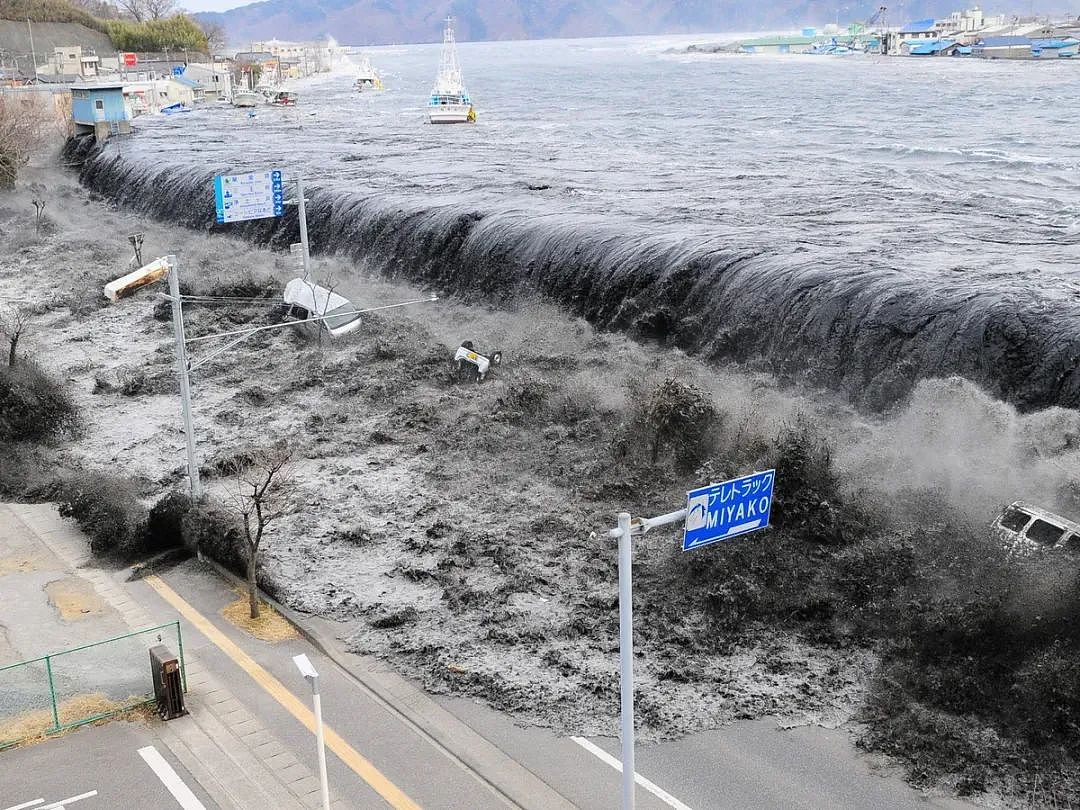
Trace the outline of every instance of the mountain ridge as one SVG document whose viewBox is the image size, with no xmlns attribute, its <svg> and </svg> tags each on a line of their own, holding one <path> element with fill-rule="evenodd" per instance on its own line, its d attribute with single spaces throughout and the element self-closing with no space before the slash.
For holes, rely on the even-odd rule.
<svg viewBox="0 0 1080 810">
<path fill-rule="evenodd" d="M 201 12 L 195 17 L 224 26 L 233 45 L 266 39 L 310 40 L 329 35 L 342 44 L 367 45 L 440 41 L 444 17 L 453 15 L 460 41 L 561 38 L 791 29 L 837 21 L 835 0 L 777 0 L 768 4 L 746 0 L 512 0 L 264 0 L 222 12 Z M 942 17 L 957 9 L 957 0 L 917 0 L 905 3 L 902 19 L 891 19 L 894 24 L 929 17 Z M 876 12 L 879 2 L 856 4 L 838 20 L 842 24 L 867 19 Z M 1056 0 L 1068 13 L 1080 13 L 1080 0 Z M 995 9 L 985 13 L 1006 13 L 1006 9 Z"/>
</svg>

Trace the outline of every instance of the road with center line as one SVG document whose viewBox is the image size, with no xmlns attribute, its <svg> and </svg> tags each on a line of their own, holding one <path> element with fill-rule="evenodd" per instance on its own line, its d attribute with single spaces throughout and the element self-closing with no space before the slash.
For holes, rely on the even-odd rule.
<svg viewBox="0 0 1080 810">
<path fill-rule="evenodd" d="M 218 579 L 184 565 L 153 581 L 134 584 L 154 592 L 197 631 L 184 637 L 207 665 L 227 676 L 238 667 L 250 675 L 249 679 L 229 678 L 230 687 L 308 767 L 315 768 L 311 720 L 306 687 L 290 660 L 295 653 L 308 653 L 320 673 L 324 717 L 339 744 L 328 758 L 331 790 L 359 807 L 378 806 L 377 796 L 396 807 L 383 793 L 389 784 L 408 802 L 428 808 L 503 808 L 510 803 L 453 756 L 372 696 L 302 639 L 271 644 L 256 641 L 219 617 L 220 610 L 237 596 Z M 643 810 L 676 810 L 755 807 L 829 808 L 971 808 L 966 802 L 924 796 L 893 776 L 876 775 L 865 758 L 856 754 L 845 732 L 806 728 L 781 732 L 768 720 L 742 724 L 669 743 L 638 746 L 637 807 Z M 439 703 L 557 792 L 569 806 L 607 810 L 619 807 L 618 740 L 559 737 L 545 729 L 521 728 L 508 717 L 467 699 L 442 699 Z M 174 593 L 170 602 L 161 588 Z"/>
</svg>

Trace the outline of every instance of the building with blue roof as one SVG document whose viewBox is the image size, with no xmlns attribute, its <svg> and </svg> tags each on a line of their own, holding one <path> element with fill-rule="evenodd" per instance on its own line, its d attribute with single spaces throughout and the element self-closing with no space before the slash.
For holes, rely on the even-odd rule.
<svg viewBox="0 0 1080 810">
<path fill-rule="evenodd" d="M 972 45 L 972 55 L 977 57 L 991 59 L 1033 59 L 1032 39 L 1021 36 L 999 36 L 980 38 Z"/>
<path fill-rule="evenodd" d="M 1049 59 L 1060 58 L 1072 58 L 1080 55 L 1080 41 L 1073 39 L 1033 39 L 1031 45 L 1033 58 Z"/>
<path fill-rule="evenodd" d="M 72 121 L 76 134 L 94 134 L 98 141 L 106 140 L 110 134 L 131 134 L 130 120 L 131 116 L 124 97 L 122 84 L 88 84 L 71 86 L 72 104 Z"/>
<path fill-rule="evenodd" d="M 959 43 L 952 40 L 931 40 L 917 44 L 911 44 L 909 52 L 909 56 L 949 56 L 954 55 L 959 47 Z"/>
<path fill-rule="evenodd" d="M 901 40 L 934 39 L 938 38 L 939 34 L 937 27 L 936 22 L 933 18 L 930 18 L 909 23 L 900 29 L 899 36 Z"/>
</svg>

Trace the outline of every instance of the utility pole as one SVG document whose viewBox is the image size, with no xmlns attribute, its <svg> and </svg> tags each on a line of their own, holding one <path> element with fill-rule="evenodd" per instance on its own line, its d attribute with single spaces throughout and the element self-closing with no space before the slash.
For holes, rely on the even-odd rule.
<svg viewBox="0 0 1080 810">
<path fill-rule="evenodd" d="M 32 78 L 35 83 L 37 79 L 37 69 L 36 52 L 33 38 L 31 22 L 29 18 L 27 18 L 27 22 L 33 62 L 33 73 Z"/>
<path fill-rule="evenodd" d="M 201 484 L 195 444 L 189 380 L 189 366 L 186 350 L 181 298 L 179 284 L 177 259 L 175 255 L 169 255 L 165 258 L 169 266 L 168 280 L 172 309 L 172 314 L 178 371 L 180 382 L 181 401 L 187 449 L 187 458 L 191 497 L 194 502 L 202 498 Z"/>
<path fill-rule="evenodd" d="M 299 173 L 296 180 L 298 199 L 298 211 L 300 232 L 302 248 L 302 257 L 304 276 L 306 282 L 309 277 L 309 248 L 303 178 Z"/>
</svg>

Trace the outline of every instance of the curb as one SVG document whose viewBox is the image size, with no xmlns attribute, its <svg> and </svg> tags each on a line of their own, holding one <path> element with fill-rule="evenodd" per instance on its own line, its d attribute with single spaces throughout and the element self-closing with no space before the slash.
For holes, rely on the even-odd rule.
<svg viewBox="0 0 1080 810">
<path fill-rule="evenodd" d="M 433 745 L 474 774 L 501 798 L 512 806 L 526 810 L 571 810 L 576 806 L 545 781 L 433 700 L 427 694 L 393 672 L 356 667 L 338 641 L 310 627 L 296 612 L 270 597 L 260 588 L 259 595 L 294 626 L 303 638 L 334 663 L 389 711 L 393 712 Z M 217 562 L 204 556 L 202 562 L 226 581 L 246 589 L 248 583 Z"/>
</svg>

